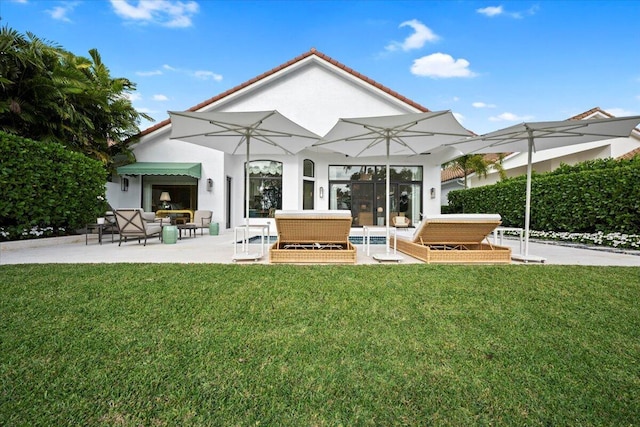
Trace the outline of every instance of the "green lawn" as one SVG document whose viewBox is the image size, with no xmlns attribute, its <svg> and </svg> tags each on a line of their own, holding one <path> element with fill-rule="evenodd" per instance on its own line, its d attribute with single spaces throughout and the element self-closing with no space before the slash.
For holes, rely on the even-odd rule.
<svg viewBox="0 0 640 427">
<path fill-rule="evenodd" d="M 0 425 L 219 426 L 492 425 L 519 426 L 552 425 L 639 425 L 640 409 L 640 268 L 553 266 L 437 266 L 419 265 L 319 266 L 101 264 L 0 266 Z"/>
</svg>

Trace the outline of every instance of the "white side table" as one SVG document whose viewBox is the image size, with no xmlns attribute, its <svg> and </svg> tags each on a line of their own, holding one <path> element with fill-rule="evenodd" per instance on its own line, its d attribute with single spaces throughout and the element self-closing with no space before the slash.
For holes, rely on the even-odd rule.
<svg viewBox="0 0 640 427">
<path fill-rule="evenodd" d="M 235 227 L 234 232 L 234 252 L 233 261 L 244 260 L 257 260 L 263 257 L 265 253 L 265 245 L 270 235 L 270 224 L 261 224 L 259 225 L 244 225 Z M 260 253 L 249 253 L 249 237 L 252 229 L 256 230 L 261 239 L 260 249 Z M 238 252 L 238 248 L 239 232 L 241 235 L 241 252 Z"/>
<path fill-rule="evenodd" d="M 519 253 L 522 254 L 522 248 L 524 237 L 524 231 L 522 228 L 512 227 L 498 227 L 492 231 L 493 234 L 494 244 L 498 245 L 498 237 L 499 239 L 499 244 L 503 246 L 503 238 L 505 232 L 513 232 L 518 233 L 519 237 Z"/>
<path fill-rule="evenodd" d="M 363 226 L 363 251 L 367 250 L 366 251 L 367 256 L 370 256 L 370 241 L 371 235 L 382 236 L 386 236 L 387 227 L 371 226 Z M 390 227 L 390 237 L 392 234 L 394 238 L 394 242 L 393 253 L 396 254 L 397 252 L 397 244 L 396 233 L 397 229 L 394 227 Z"/>
</svg>

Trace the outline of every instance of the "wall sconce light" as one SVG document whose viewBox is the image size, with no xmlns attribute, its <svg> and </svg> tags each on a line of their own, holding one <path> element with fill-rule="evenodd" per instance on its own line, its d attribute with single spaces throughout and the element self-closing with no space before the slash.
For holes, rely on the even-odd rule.
<svg viewBox="0 0 640 427">
<path fill-rule="evenodd" d="M 129 183 L 129 179 L 125 177 L 121 178 L 121 191 L 125 192 L 128 191 Z"/>
<path fill-rule="evenodd" d="M 324 189 L 321 185 L 319 188 L 319 196 L 321 199 L 324 198 Z"/>
<path fill-rule="evenodd" d="M 207 191 L 213 191 L 213 186 L 214 184 L 212 179 L 210 178 L 208 178 L 207 181 Z"/>
<path fill-rule="evenodd" d="M 436 195 L 436 191 L 434 187 L 433 186 L 430 190 L 430 197 L 431 199 L 435 199 Z"/>
</svg>

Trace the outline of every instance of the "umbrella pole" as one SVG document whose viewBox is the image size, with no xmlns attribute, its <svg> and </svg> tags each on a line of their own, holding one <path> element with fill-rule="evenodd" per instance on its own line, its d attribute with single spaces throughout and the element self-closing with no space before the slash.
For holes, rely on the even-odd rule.
<svg viewBox="0 0 640 427">
<path fill-rule="evenodd" d="M 525 245 L 524 254 L 520 254 L 512 257 L 513 259 L 525 262 L 539 262 L 543 263 L 547 260 L 543 257 L 533 256 L 529 255 L 530 218 L 531 202 L 532 171 L 532 155 L 534 144 L 534 139 L 531 130 L 527 130 L 529 134 L 528 139 L 528 154 L 527 171 L 525 209 Z"/>
<path fill-rule="evenodd" d="M 378 254 L 373 256 L 373 258 L 379 261 L 393 261 L 398 262 L 402 260 L 402 257 L 395 254 L 390 253 L 390 226 L 389 222 L 390 198 L 390 148 L 390 136 L 389 131 L 386 131 L 385 140 L 386 138 L 386 189 L 385 196 L 386 200 L 385 204 L 386 208 L 385 212 L 386 236 L 386 249 L 385 254 Z"/>
<path fill-rule="evenodd" d="M 532 169 L 532 162 L 533 140 L 532 132 L 533 131 L 529 130 L 528 145 L 528 155 L 527 172 L 526 189 L 525 212 L 525 254 L 524 252 L 525 260 L 528 256 L 529 252 L 529 241 L 530 219 L 530 211 L 531 191 Z"/>
<path fill-rule="evenodd" d="M 246 137 L 246 153 L 245 176 L 245 224 L 243 238 L 244 254 L 234 254 L 233 261 L 242 260 L 256 260 L 256 261 L 262 257 L 261 253 L 253 254 L 249 252 L 249 212 L 250 180 L 250 171 L 249 167 L 250 159 L 250 130 L 247 130 L 245 137 Z"/>
<path fill-rule="evenodd" d="M 249 251 L 249 240 L 249 213 L 250 203 L 249 199 L 250 195 L 250 169 L 249 165 L 250 161 L 250 134 L 247 130 L 246 139 L 246 153 L 245 176 L 245 211 L 246 243 L 246 253 L 250 252 Z"/>
<path fill-rule="evenodd" d="M 530 223 L 531 197 L 532 175 L 532 155 L 534 144 L 534 138 L 532 132 L 532 130 L 528 129 L 528 150 L 527 175 L 526 184 L 525 207 L 524 243 L 524 254 L 512 255 L 512 259 L 527 263 L 530 262 L 539 262 L 543 263 L 547 260 L 542 257 L 529 255 L 529 245 Z"/>
<path fill-rule="evenodd" d="M 390 236 L 390 226 L 389 222 L 390 210 L 390 165 L 389 161 L 390 151 L 390 137 L 387 133 L 386 140 L 386 186 L 385 195 L 386 193 L 385 219 L 384 217 L 386 228 L 386 254 L 389 255 L 390 251 L 390 246 L 389 242 Z"/>
</svg>

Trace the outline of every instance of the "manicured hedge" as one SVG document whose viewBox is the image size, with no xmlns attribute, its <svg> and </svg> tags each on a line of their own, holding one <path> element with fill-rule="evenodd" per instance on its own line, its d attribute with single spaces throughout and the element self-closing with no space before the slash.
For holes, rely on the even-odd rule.
<svg viewBox="0 0 640 427">
<path fill-rule="evenodd" d="M 594 232 L 640 234 L 640 158 L 629 160 L 619 161 L 611 160 L 592 161 L 573 166 L 563 166 L 557 170 L 546 174 L 534 175 L 532 180 L 531 223 L 531 230 L 560 231 L 583 233 Z M 450 192 L 448 196 L 449 202 L 449 212 L 468 212 L 498 213 L 503 217 L 503 226 L 524 227 L 524 217 L 526 181 L 524 176 L 500 182 L 494 185 Z"/>
<path fill-rule="evenodd" d="M 102 216 L 106 210 L 105 194 L 106 172 L 101 163 L 82 154 L 74 152 L 58 144 L 39 142 L 0 132 L 0 240 L 14 240 L 31 238 L 40 236 L 69 234 Z"/>
</svg>

